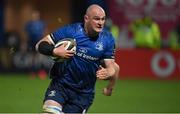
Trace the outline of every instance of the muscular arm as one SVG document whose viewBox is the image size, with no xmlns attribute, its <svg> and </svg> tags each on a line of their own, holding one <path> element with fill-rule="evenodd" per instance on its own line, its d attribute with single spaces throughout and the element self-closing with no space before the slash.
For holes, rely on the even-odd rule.
<svg viewBox="0 0 180 114">
<path fill-rule="evenodd" d="M 36 44 L 36 50 L 38 50 L 38 47 L 41 42 L 44 41 L 48 42 L 49 44 L 53 44 L 54 46 L 53 42 L 51 42 L 49 37 L 51 36 L 48 35 L 44 37 Z"/>
<path fill-rule="evenodd" d="M 112 59 L 108 60 L 104 60 L 105 66 L 104 67 L 100 66 L 99 70 L 96 72 L 97 78 L 101 80 L 103 80 L 108 79 L 114 76 L 115 74 L 114 64 L 114 60 L 110 60 Z"/>
<path fill-rule="evenodd" d="M 119 69 L 120 71 L 119 66 L 118 64 L 114 62 L 114 64 L 115 74 L 109 79 L 109 83 L 108 84 L 103 90 L 103 94 L 107 96 L 111 96 L 112 92 L 113 89 L 119 76 Z"/>
<path fill-rule="evenodd" d="M 104 63 L 105 61 L 105 67 L 107 68 L 101 67 L 102 68 L 97 71 L 97 78 L 102 80 L 109 79 L 109 83 L 108 84 L 103 90 L 103 94 L 107 96 L 110 96 L 112 93 L 112 91 L 115 85 L 117 78 L 118 80 L 119 72 L 119 66 L 118 64 L 113 61 L 115 60 L 110 61 L 112 60 L 108 60 L 106 61 L 105 59 Z"/>
<path fill-rule="evenodd" d="M 64 45 L 62 45 L 56 48 L 54 48 L 54 43 L 55 42 L 51 41 L 51 39 L 49 35 L 45 37 L 40 40 L 36 45 L 36 50 L 40 52 L 41 54 L 54 56 L 58 57 L 69 58 L 73 56 L 75 52 L 70 50 L 66 50 L 65 47 L 66 44 L 64 42 Z"/>
</svg>

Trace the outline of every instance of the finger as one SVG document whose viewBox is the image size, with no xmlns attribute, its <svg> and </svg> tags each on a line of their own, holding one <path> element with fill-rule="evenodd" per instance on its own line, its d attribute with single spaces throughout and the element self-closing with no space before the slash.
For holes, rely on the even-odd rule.
<svg viewBox="0 0 180 114">
<path fill-rule="evenodd" d="M 105 68 L 101 66 L 103 65 L 99 65 L 99 69 L 102 69 Z"/>
<path fill-rule="evenodd" d="M 104 73 L 105 72 L 104 69 L 100 69 L 96 72 L 99 73 Z"/>
<path fill-rule="evenodd" d="M 75 54 L 75 51 L 67 50 L 66 52 L 69 54 Z"/>
<path fill-rule="evenodd" d="M 102 80 L 106 79 L 106 77 L 101 75 L 98 75 L 97 78 Z"/>
<path fill-rule="evenodd" d="M 104 77 L 104 75 L 99 77 L 101 80 L 107 80 L 109 77 L 105 75 Z"/>
<path fill-rule="evenodd" d="M 99 70 L 95 73 L 97 74 L 101 74 L 101 71 Z"/>
<path fill-rule="evenodd" d="M 100 69 L 95 72 L 98 74 L 102 73 L 102 69 Z"/>
<path fill-rule="evenodd" d="M 66 56 L 70 56 L 70 57 L 74 56 L 74 53 L 67 53 Z"/>
<path fill-rule="evenodd" d="M 105 79 L 101 77 L 97 77 L 97 79 L 102 80 L 103 80 Z"/>
<path fill-rule="evenodd" d="M 96 70 L 96 74 L 100 74 L 101 70 L 101 69 L 97 71 Z"/>
<path fill-rule="evenodd" d="M 101 77 L 105 76 L 102 72 L 98 72 L 96 73 L 97 77 Z"/>
<path fill-rule="evenodd" d="M 97 78 L 101 78 L 102 77 L 101 74 L 97 74 L 96 76 Z"/>
<path fill-rule="evenodd" d="M 66 58 L 70 58 L 74 56 L 74 54 L 66 54 L 65 58 L 66 56 Z"/>
<path fill-rule="evenodd" d="M 102 75 L 106 76 L 107 72 L 106 74 L 106 71 L 102 70 L 96 73 Z"/>
</svg>

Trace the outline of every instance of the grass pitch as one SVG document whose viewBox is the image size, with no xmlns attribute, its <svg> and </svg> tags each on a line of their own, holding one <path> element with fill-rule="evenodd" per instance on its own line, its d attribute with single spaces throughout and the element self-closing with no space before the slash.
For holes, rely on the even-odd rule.
<svg viewBox="0 0 180 114">
<path fill-rule="evenodd" d="M 150 80 L 118 80 L 113 92 L 113 96 L 107 97 L 102 95 L 102 91 L 103 87 L 107 85 L 107 81 L 98 81 L 96 85 L 96 94 L 93 105 L 91 107 L 88 112 L 93 113 L 137 113 L 143 112 L 144 113 L 154 113 L 152 112 L 161 113 L 165 113 L 180 112 L 180 81 L 172 81 L 158 80 L 154 81 Z M 1 74 L 0 77 L 0 113 L 37 113 L 41 112 L 42 103 L 45 91 L 50 81 L 49 79 L 41 80 L 38 78 L 32 79 L 31 80 L 27 74 Z"/>
</svg>

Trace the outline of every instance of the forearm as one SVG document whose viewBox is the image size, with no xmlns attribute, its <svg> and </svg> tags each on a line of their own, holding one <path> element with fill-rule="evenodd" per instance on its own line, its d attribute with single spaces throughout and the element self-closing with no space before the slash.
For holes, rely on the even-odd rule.
<svg viewBox="0 0 180 114">
<path fill-rule="evenodd" d="M 108 82 L 107 88 L 112 89 L 113 89 L 117 80 L 119 76 L 119 72 L 120 68 L 119 70 L 119 65 L 118 65 L 115 63 L 114 67 L 113 67 L 115 71 L 114 76 L 113 74 L 109 80 L 109 84 Z"/>
<path fill-rule="evenodd" d="M 40 53 L 45 55 L 49 55 L 47 56 L 52 55 L 53 55 L 54 45 L 49 42 L 51 41 L 49 41 L 47 36 L 45 37 L 39 41 L 36 45 L 36 50 Z"/>
<path fill-rule="evenodd" d="M 53 55 L 54 46 L 45 41 L 44 41 L 40 42 L 40 43 L 37 49 L 39 53 L 40 52 L 42 54 L 46 55 L 50 56 L 48 55 Z"/>
<path fill-rule="evenodd" d="M 113 78 L 115 74 L 115 69 L 113 67 L 109 67 L 105 69 L 107 69 L 107 75 L 109 78 Z"/>
<path fill-rule="evenodd" d="M 108 89 L 113 89 L 115 85 L 117 79 L 114 77 L 113 77 L 109 79 L 109 82 L 107 86 Z"/>
<path fill-rule="evenodd" d="M 113 61 L 105 61 L 106 68 L 101 67 L 101 69 L 97 71 L 97 75 L 98 79 L 108 80 L 106 79 L 110 80 L 109 81 L 108 85 L 103 89 L 103 94 L 107 96 L 111 96 L 113 88 L 114 88 L 117 78 L 118 80 L 119 72 L 119 65 Z"/>
<path fill-rule="evenodd" d="M 115 75 L 110 78 L 109 77 L 109 82 L 107 86 L 103 89 L 103 94 L 107 96 L 111 96 L 113 90 L 116 83 L 117 78 L 118 76 L 118 75 L 117 71 L 118 73 L 117 69 Z"/>
</svg>

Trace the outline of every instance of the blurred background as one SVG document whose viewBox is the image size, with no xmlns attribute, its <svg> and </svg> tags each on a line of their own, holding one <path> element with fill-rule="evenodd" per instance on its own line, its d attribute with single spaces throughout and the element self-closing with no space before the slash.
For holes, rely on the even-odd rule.
<svg viewBox="0 0 180 114">
<path fill-rule="evenodd" d="M 101 6 L 105 9 L 107 16 L 105 27 L 110 30 L 114 37 L 116 42 L 116 62 L 120 65 L 121 69 L 117 83 L 114 89 L 114 94 L 110 97 L 106 97 L 101 94 L 103 87 L 108 83 L 105 81 L 98 81 L 96 88 L 96 96 L 93 104 L 89 111 L 89 112 L 104 113 L 119 113 L 123 112 L 127 113 L 150 112 L 180 112 L 180 27 L 180 0 L 55 0 L 51 1 L 47 0 L 0 0 L 0 113 L 10 112 L 11 113 L 28 113 L 37 113 L 41 112 L 42 103 L 45 90 L 49 83 L 48 72 L 49 68 L 53 65 L 53 61 L 48 57 L 38 54 L 34 50 L 34 45 L 40 38 L 67 24 L 77 22 L 83 22 L 83 17 L 88 6 L 92 4 L 97 4 Z"/>
</svg>

